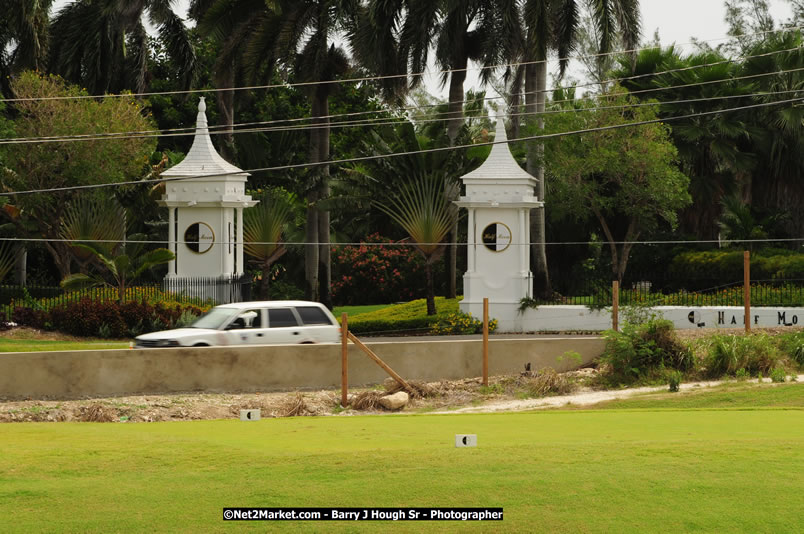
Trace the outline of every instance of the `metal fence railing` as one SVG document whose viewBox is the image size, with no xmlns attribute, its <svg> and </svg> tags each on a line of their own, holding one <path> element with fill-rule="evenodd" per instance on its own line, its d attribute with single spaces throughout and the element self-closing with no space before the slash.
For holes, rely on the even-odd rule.
<svg viewBox="0 0 804 534">
<path fill-rule="evenodd" d="M 127 287 L 122 300 L 151 301 L 162 300 L 199 305 L 212 305 L 251 300 L 252 284 L 249 276 L 222 276 L 220 277 L 187 277 L 166 279 L 160 284 L 147 284 Z M 118 291 L 117 287 L 90 287 L 67 291 L 60 287 L 30 285 L 24 286 L 0 285 L 0 308 L 6 313 L 15 307 L 34 307 L 42 309 L 64 306 L 71 302 L 83 299 L 98 300 L 118 300 Z"/>
<path fill-rule="evenodd" d="M 744 306 L 744 280 L 734 281 L 698 280 L 662 280 L 646 276 L 626 278 L 620 286 L 618 303 L 622 306 L 678 306 L 689 307 L 712 306 Z M 536 305 L 566 304 L 583 305 L 595 308 L 604 308 L 612 305 L 612 281 L 599 279 L 579 280 L 575 279 L 572 283 L 571 293 L 563 293 L 562 280 L 557 280 L 553 285 L 553 294 L 548 297 L 536 295 L 534 299 Z M 804 306 L 804 279 L 768 279 L 766 280 L 752 280 L 750 286 L 750 298 L 753 306 Z"/>
</svg>

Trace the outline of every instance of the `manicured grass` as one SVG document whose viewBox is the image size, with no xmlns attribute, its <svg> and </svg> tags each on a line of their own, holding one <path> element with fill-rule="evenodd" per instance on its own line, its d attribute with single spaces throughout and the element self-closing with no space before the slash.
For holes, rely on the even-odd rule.
<svg viewBox="0 0 804 534">
<path fill-rule="evenodd" d="M 130 344 L 126 341 L 71 341 L 49 340 L 17 339 L 9 339 L 0 337 L 0 352 L 18 352 L 41 351 L 95 350 L 104 349 L 115 349 L 128 348 Z"/>
<path fill-rule="evenodd" d="M 346 312 L 349 317 L 356 316 L 362 314 L 369 313 L 393 306 L 393 304 L 380 304 L 376 305 L 366 305 L 342 306 L 334 307 L 333 313 L 339 321 L 342 313 Z"/>
<path fill-rule="evenodd" d="M 647 409 L 651 410 L 664 409 L 739 409 L 743 410 L 777 408 L 797 408 L 804 409 L 804 383 L 794 383 L 780 384 L 744 382 L 726 382 L 719 386 L 681 393 L 652 393 L 630 398 L 603 402 L 592 407 L 598 409 Z"/>
<path fill-rule="evenodd" d="M 0 510 L 0 532 L 230 532 L 234 531 L 373 532 L 469 531 L 486 532 L 780 532 L 798 529 L 804 462 L 804 409 L 749 410 L 640 410 L 555 411 L 523 414 L 382 416 L 269 419 L 247 424 L 236 420 L 137 424 L 41 423 L 0 425 Z M 278 522 L 223 523 L 223 506 L 424 507 L 505 507 L 503 523 Z M 477 433 L 478 448 L 454 448 L 455 433 Z M 787 385 L 792 395 L 804 396 L 803 387 Z"/>
</svg>

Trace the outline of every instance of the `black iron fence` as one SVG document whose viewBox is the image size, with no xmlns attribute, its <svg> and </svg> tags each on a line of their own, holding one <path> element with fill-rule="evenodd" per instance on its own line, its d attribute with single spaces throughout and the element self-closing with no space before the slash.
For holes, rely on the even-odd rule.
<svg viewBox="0 0 804 534">
<path fill-rule="evenodd" d="M 681 306 L 686 307 L 709 306 L 744 306 L 744 280 L 722 281 L 708 279 L 668 280 L 649 275 L 629 275 L 619 286 L 619 302 L 621 306 L 643 305 L 648 306 Z M 584 305 L 594 308 L 608 307 L 612 305 L 613 283 L 606 279 L 581 279 L 577 278 L 570 281 L 558 279 L 553 281 L 552 294 L 548 296 L 536 294 L 534 300 L 535 305 L 565 304 Z M 752 306 L 804 306 L 804 279 L 764 279 L 750 281 L 750 298 Z"/>
<path fill-rule="evenodd" d="M 161 284 L 138 285 L 126 288 L 121 300 L 169 301 L 204 306 L 251 300 L 252 290 L 252 279 L 247 276 L 222 276 L 220 277 L 186 277 L 165 279 Z M 119 300 L 118 288 L 112 287 L 93 287 L 67 291 L 60 287 L 30 285 L 24 286 L 0 285 L 0 307 L 5 311 L 15 307 L 30 307 L 45 309 L 61 306 L 81 299 L 100 300 Z"/>
</svg>

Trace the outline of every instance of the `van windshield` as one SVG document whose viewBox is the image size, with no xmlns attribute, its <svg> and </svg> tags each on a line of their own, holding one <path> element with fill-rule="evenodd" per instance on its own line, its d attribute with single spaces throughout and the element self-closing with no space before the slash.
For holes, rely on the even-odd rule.
<svg viewBox="0 0 804 534">
<path fill-rule="evenodd" d="M 238 310 L 230 308 L 223 308 L 217 307 L 211 309 L 208 313 L 200 317 L 188 326 L 191 328 L 198 328 L 218 330 L 223 328 L 228 323 L 232 316 L 236 315 Z"/>
</svg>

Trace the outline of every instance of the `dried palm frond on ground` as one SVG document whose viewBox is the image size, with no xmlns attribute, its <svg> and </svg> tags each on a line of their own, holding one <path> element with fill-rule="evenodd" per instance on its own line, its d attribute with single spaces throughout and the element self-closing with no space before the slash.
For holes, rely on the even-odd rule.
<svg viewBox="0 0 804 534">
<path fill-rule="evenodd" d="M 357 410 L 373 410 L 380 407 L 379 400 L 386 394 L 382 392 L 373 390 L 371 391 L 365 391 L 356 395 L 350 404 L 351 408 Z"/>
<path fill-rule="evenodd" d="M 99 403 L 94 403 L 89 406 L 80 407 L 75 416 L 76 421 L 88 422 L 111 422 L 118 419 L 117 412 L 114 408 L 106 407 Z"/>
<path fill-rule="evenodd" d="M 313 414 L 313 411 L 309 409 L 302 394 L 297 392 L 295 395 L 283 402 L 278 411 L 277 416 L 282 417 L 292 417 Z"/>
</svg>

